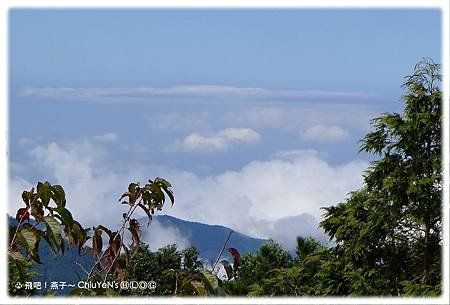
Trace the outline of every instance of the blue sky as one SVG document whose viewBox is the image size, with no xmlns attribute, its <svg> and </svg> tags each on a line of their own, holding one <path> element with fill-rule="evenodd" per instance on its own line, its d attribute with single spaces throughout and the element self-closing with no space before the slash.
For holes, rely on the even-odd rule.
<svg viewBox="0 0 450 305">
<path fill-rule="evenodd" d="M 86 207 L 94 205 L 109 206 L 128 182 L 160 175 L 172 181 L 178 201 L 167 213 L 185 219 L 226 225 L 251 235 L 277 238 L 287 245 L 293 240 L 292 231 L 302 234 L 319 234 L 314 225 L 320 218 L 320 208 L 341 202 L 348 192 L 361 186 L 361 176 L 372 156 L 357 153 L 358 141 L 370 130 L 369 120 L 383 112 L 401 110 L 402 78 L 411 73 L 415 63 L 425 56 L 441 62 L 441 16 L 438 10 L 207 10 L 23 10 L 14 9 L 9 14 L 10 94 L 10 187 L 12 195 L 42 179 L 63 184 L 73 201 L 82 201 L 86 211 L 79 211 L 79 218 L 89 225 L 103 221 L 88 211 Z M 110 220 L 118 210 L 112 208 L 104 217 Z M 286 232 L 279 228 L 294 224 L 298 227 Z M 10 212 L 18 206 L 12 202 Z"/>
<path fill-rule="evenodd" d="M 249 10 L 245 11 L 223 10 L 214 11 L 176 10 L 157 11 L 143 10 L 84 10 L 11 10 L 10 17 L 11 78 L 13 84 L 73 86 L 136 86 L 143 85 L 166 86 L 190 84 L 217 84 L 280 89 L 356 91 L 375 91 L 396 96 L 400 93 L 398 86 L 399 79 L 409 72 L 419 57 L 428 56 L 438 60 L 440 56 L 440 12 L 436 10 Z"/>
</svg>

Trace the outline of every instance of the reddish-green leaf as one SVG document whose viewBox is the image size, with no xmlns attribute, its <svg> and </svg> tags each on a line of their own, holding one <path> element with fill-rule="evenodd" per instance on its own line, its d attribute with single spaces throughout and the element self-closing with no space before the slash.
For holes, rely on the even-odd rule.
<svg viewBox="0 0 450 305">
<path fill-rule="evenodd" d="M 29 214 L 28 208 L 19 208 L 16 214 L 16 219 L 18 222 L 22 222 L 26 220 L 29 220 L 30 212 Z"/>
<path fill-rule="evenodd" d="M 229 280 L 234 276 L 233 271 L 231 266 L 227 260 L 222 260 L 220 263 L 222 264 L 226 272 L 227 276 L 227 277 Z"/>
<path fill-rule="evenodd" d="M 239 266 L 241 262 L 240 254 L 238 250 L 236 248 L 232 248 L 232 247 L 227 249 L 231 254 L 233 257 L 233 268 L 235 272 Z"/>
<path fill-rule="evenodd" d="M 92 238 L 92 248 L 93 256 L 94 258 L 99 256 L 100 251 L 101 252 L 103 245 L 101 234 L 101 230 L 94 228 L 94 234 Z"/>
</svg>

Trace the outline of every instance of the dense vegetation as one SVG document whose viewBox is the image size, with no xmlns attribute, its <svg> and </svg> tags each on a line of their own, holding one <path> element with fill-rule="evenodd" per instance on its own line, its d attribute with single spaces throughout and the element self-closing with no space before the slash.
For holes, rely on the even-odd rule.
<svg viewBox="0 0 450 305">
<path fill-rule="evenodd" d="M 178 251 L 174 245 L 152 252 L 139 239 L 139 224 L 130 217 L 136 207 L 144 208 L 150 221 L 155 209 L 162 209 L 166 194 L 173 200 L 169 182 L 158 178 L 142 188 L 137 184 L 132 184 L 123 196 L 131 209 L 124 216 L 124 225 L 119 231 L 113 232 L 102 226 L 94 227 L 90 235 L 66 211 L 62 187 L 46 184 L 38 185 L 37 191 L 24 192 L 25 208 L 18 211 L 17 217 L 20 229 L 12 230 L 10 245 L 10 282 L 30 278 L 29 265 L 40 260 L 34 248 L 42 236 L 56 252 L 64 250 L 64 241 L 59 234 L 62 225 L 70 245 L 83 246 L 88 239 L 92 240 L 92 253 L 98 262 L 85 278 L 89 281 L 98 280 L 154 280 L 157 284 L 156 291 L 143 290 L 111 291 L 95 289 L 75 290 L 73 294 L 93 295 L 99 294 L 166 295 L 309 296 L 342 295 L 366 296 L 370 295 L 397 296 L 435 296 L 441 293 L 441 257 L 442 235 L 441 203 L 442 179 L 441 156 L 441 96 L 439 66 L 426 58 L 416 65 L 413 75 L 405 77 L 404 113 L 385 113 L 372 121 L 373 130 L 361 142 L 361 151 L 371 152 L 379 157 L 364 174 L 364 186 L 350 194 L 345 201 L 324 209 L 324 219 L 320 224 L 333 242 L 332 246 L 326 247 L 313 239 L 298 237 L 295 257 L 273 241 L 261 246 L 256 254 L 246 254 L 241 257 L 235 248 L 227 248 L 233 257 L 233 263 L 223 260 L 218 265 L 226 271 L 224 278 L 216 276 L 217 268 L 203 268 L 195 248 Z M 122 233 L 126 223 L 132 235 L 133 243 L 130 247 L 123 244 Z M 46 230 L 22 222 L 30 213 L 33 217 L 46 225 Z M 58 206 L 50 209 L 50 214 L 44 217 L 42 206 L 47 207 L 51 198 Z M 102 250 L 102 231 L 109 239 L 107 250 Z M 10 293 L 16 295 L 23 294 L 10 285 Z"/>
</svg>

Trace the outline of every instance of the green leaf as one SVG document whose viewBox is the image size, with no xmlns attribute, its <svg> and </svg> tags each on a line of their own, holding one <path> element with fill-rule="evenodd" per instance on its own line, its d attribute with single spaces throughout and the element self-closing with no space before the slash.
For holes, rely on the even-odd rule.
<svg viewBox="0 0 450 305">
<path fill-rule="evenodd" d="M 58 207 L 65 207 L 66 203 L 65 191 L 64 190 L 61 185 L 53 185 L 51 188 L 53 192 L 54 196 L 52 196 L 53 199 Z"/>
<path fill-rule="evenodd" d="M 164 269 L 162 272 L 163 275 L 172 274 L 172 273 L 176 273 L 175 269 L 171 268 L 167 269 Z"/>
<path fill-rule="evenodd" d="M 157 178 L 156 177 L 154 181 L 155 183 L 159 183 L 161 184 L 167 188 L 173 186 L 168 181 L 162 178 L 158 177 Z M 149 182 L 151 181 L 150 179 Z"/>
<path fill-rule="evenodd" d="M 52 194 L 51 193 L 51 185 L 47 181 L 43 183 L 39 182 L 37 186 L 37 191 L 39 195 L 39 198 L 41 198 L 43 204 L 47 207 L 48 205 Z"/>
<path fill-rule="evenodd" d="M 48 241 L 55 254 L 61 249 L 61 243 L 62 238 L 61 233 L 61 229 L 60 225 L 57 220 L 53 217 L 49 216 L 45 216 L 42 220 L 46 225 L 46 235 L 48 239 Z"/>
<path fill-rule="evenodd" d="M 40 264 L 41 262 L 40 260 L 38 251 L 40 238 L 38 232 L 36 231 L 31 230 L 27 229 L 22 229 L 21 231 L 17 233 L 17 239 L 18 243 L 24 247 L 33 260 Z"/>
<path fill-rule="evenodd" d="M 174 196 L 172 191 L 166 188 L 164 188 L 164 190 L 168 196 L 171 202 L 171 205 L 175 204 L 174 203 Z"/>
<path fill-rule="evenodd" d="M 10 257 L 16 260 L 23 261 L 25 259 L 22 254 L 18 251 L 9 251 L 8 254 Z"/>
<path fill-rule="evenodd" d="M 37 221 L 41 221 L 42 216 L 43 218 L 44 212 L 43 208 L 41 204 L 34 204 L 32 205 L 31 206 L 31 214 Z"/>
<path fill-rule="evenodd" d="M 27 247 L 27 248 L 30 252 L 35 249 L 38 238 L 35 232 L 26 229 L 22 229 L 20 232 L 20 234 L 26 243 Z"/>
<path fill-rule="evenodd" d="M 68 226 L 68 228 L 72 228 L 74 221 L 72 216 L 69 210 L 68 210 L 64 207 L 60 206 L 58 207 L 53 209 L 53 211 L 57 212 L 61 217 L 64 225 Z"/>
<path fill-rule="evenodd" d="M 139 185 L 138 183 L 130 183 L 128 188 L 128 192 L 133 193 L 136 187 L 140 186 Z"/>
<path fill-rule="evenodd" d="M 27 207 L 30 205 L 31 198 L 32 196 L 32 192 L 24 191 L 23 190 L 22 197 L 22 198 Z"/>
<path fill-rule="evenodd" d="M 197 292 L 199 296 L 207 296 L 207 291 L 203 284 L 201 282 L 197 281 L 191 281 L 192 286 L 194 287 Z"/>
<path fill-rule="evenodd" d="M 206 269 L 202 269 L 201 272 L 202 273 L 204 277 L 203 281 L 205 285 L 211 293 L 215 294 L 217 292 L 218 284 L 218 278 L 212 273 L 208 270 Z"/>
<path fill-rule="evenodd" d="M 119 199 L 120 202 L 123 198 L 128 197 L 129 197 L 133 194 L 130 192 L 127 192 L 123 193 Z"/>
<path fill-rule="evenodd" d="M 140 203 L 139 202 L 138 206 L 141 207 L 142 211 L 143 209 L 146 214 L 147 214 L 148 218 L 148 225 L 150 224 L 152 220 L 152 216 L 149 209 L 142 204 Z"/>
</svg>

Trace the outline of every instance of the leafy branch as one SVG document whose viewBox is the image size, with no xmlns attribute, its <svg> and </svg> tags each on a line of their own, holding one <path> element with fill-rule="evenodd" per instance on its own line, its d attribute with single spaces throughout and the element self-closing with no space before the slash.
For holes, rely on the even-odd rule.
<svg viewBox="0 0 450 305">
<path fill-rule="evenodd" d="M 141 188 L 139 183 L 131 183 L 128 187 L 127 192 L 123 193 L 119 199 L 121 203 L 129 206 L 128 211 L 122 214 L 123 222 L 117 231 L 113 232 L 102 225 L 93 228 L 92 245 L 92 252 L 94 259 L 97 258 L 96 262 L 89 272 L 86 281 L 90 281 L 97 275 L 103 273 L 103 283 L 111 276 L 120 280 L 124 279 L 130 255 L 129 254 L 131 247 L 134 255 L 139 249 L 141 232 L 139 221 L 131 217 L 137 208 L 142 209 L 146 214 L 148 218 L 148 225 L 150 224 L 155 211 L 161 211 L 166 201 L 166 196 L 169 198 L 172 205 L 174 204 L 174 198 L 170 183 L 162 178 L 158 178 L 149 181 Z M 125 229 L 129 230 L 131 234 L 132 242 L 130 249 L 125 244 L 123 239 Z M 102 231 L 108 235 L 109 239 L 106 249 L 102 251 L 103 246 Z M 123 250 L 125 261 L 122 265 L 119 260 Z M 96 268 L 99 271 L 95 272 Z"/>
</svg>

